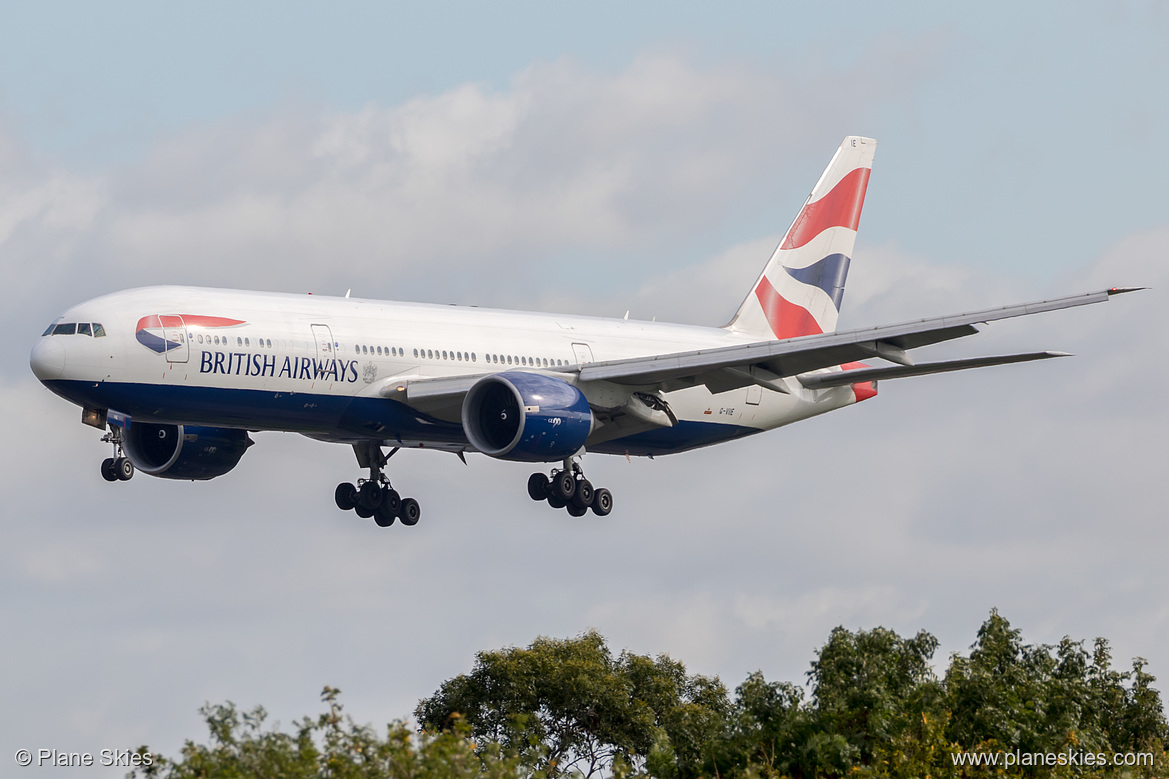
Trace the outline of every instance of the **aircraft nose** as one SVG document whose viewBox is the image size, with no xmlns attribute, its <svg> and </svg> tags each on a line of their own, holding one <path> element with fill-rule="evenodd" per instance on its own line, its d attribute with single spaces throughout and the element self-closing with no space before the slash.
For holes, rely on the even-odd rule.
<svg viewBox="0 0 1169 779">
<path fill-rule="evenodd" d="M 43 381 L 60 378 L 64 374 L 66 358 L 64 345 L 56 338 L 50 336 L 41 338 L 34 346 L 30 355 L 30 367 L 38 379 Z"/>
</svg>

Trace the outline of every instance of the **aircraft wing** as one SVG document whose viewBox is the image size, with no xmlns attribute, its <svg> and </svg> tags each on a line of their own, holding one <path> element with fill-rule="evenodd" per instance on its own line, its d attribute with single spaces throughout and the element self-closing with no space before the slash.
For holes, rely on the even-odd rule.
<svg viewBox="0 0 1169 779">
<path fill-rule="evenodd" d="M 1116 294 L 1133 291 L 1138 288 L 1112 288 L 1098 292 L 902 323 L 794 338 L 639 358 L 585 364 L 580 369 L 580 380 L 585 381 L 603 380 L 626 385 L 664 385 L 667 390 L 704 383 L 715 392 L 755 383 L 784 392 L 789 391 L 780 379 L 878 356 L 907 368 L 914 366 L 907 350 L 977 333 L 976 324 L 1102 302 Z M 888 375 L 906 376 L 939 371 L 921 370 Z M 1000 362 L 1021 361 L 1023 355 L 995 359 Z M 951 364 L 945 371 L 978 366 Z M 856 382 L 865 380 L 858 371 L 849 371 Z"/>
<path fill-rule="evenodd" d="M 716 393 L 755 383 L 787 394 L 792 389 L 779 379 L 795 376 L 807 389 L 819 389 L 866 381 L 915 376 L 1063 356 L 1062 352 L 1043 352 L 970 359 L 915 365 L 907 350 L 977 333 L 976 324 L 1102 302 L 1112 296 L 1140 288 L 1113 288 L 1098 292 L 895 324 L 788 339 L 622 360 L 588 363 L 579 368 L 580 381 L 607 381 L 630 386 L 647 387 L 658 386 L 668 390 L 703 384 Z M 482 374 L 434 378 L 413 376 L 387 378 L 378 394 L 406 402 L 413 407 L 441 418 L 457 422 L 463 397 Z M 897 363 L 897 367 L 866 368 L 817 374 L 812 372 L 875 357 Z"/>
</svg>

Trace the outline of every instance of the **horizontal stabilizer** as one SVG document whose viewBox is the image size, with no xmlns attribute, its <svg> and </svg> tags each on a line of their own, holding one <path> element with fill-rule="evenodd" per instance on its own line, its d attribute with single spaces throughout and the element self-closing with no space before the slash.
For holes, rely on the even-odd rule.
<svg viewBox="0 0 1169 779">
<path fill-rule="evenodd" d="M 808 389 L 823 389 L 862 382 L 910 377 L 999 365 L 1070 356 L 1066 352 L 1045 351 L 1039 352 L 966 359 L 922 364 L 911 366 L 903 366 L 850 370 L 819 374 L 805 374 L 797 377 L 801 384 Z"/>
</svg>

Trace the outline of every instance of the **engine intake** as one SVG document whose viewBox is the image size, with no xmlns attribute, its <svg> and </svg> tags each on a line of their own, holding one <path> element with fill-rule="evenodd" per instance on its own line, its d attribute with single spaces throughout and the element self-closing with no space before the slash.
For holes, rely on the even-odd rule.
<svg viewBox="0 0 1169 779">
<path fill-rule="evenodd" d="M 577 388 L 560 379 L 533 373 L 505 372 L 484 377 L 474 384 L 465 397 L 462 409 L 463 428 L 468 438 L 478 451 L 496 458 L 532 462 L 548 462 L 560 460 L 575 454 L 583 447 L 594 426 L 594 418 L 586 398 Z"/>
<path fill-rule="evenodd" d="M 224 475 L 235 467 L 248 447 L 254 443 L 245 430 L 136 422 L 132 421 L 123 434 L 123 449 L 138 471 L 162 478 L 193 480 L 205 480 Z"/>
</svg>

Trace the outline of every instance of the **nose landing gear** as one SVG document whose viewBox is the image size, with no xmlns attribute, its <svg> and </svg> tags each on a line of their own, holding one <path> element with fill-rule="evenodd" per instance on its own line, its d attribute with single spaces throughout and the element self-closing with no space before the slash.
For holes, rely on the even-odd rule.
<svg viewBox="0 0 1169 779">
<path fill-rule="evenodd" d="M 413 526 L 419 521 L 421 512 L 418 501 L 412 498 L 402 498 L 384 474 L 383 469 L 389 458 L 399 450 L 395 447 L 388 455 L 384 454 L 380 445 L 374 442 L 353 446 L 360 466 L 369 468 L 369 479 L 359 479 L 357 484 L 343 483 L 337 486 L 335 492 L 335 504 L 343 511 L 353 510 L 360 518 L 373 518 L 378 527 L 389 527 L 399 520 L 406 526 Z"/>
<path fill-rule="evenodd" d="M 122 428 L 110 425 L 110 431 L 100 440 L 112 444 L 114 449 L 114 457 L 104 459 L 101 465 L 101 475 L 107 481 L 128 481 L 133 477 L 135 470 L 133 463 L 124 454 L 123 447 Z"/>
<path fill-rule="evenodd" d="M 595 489 L 578 464 L 569 459 L 565 461 L 563 469 L 553 471 L 550 477 L 538 472 L 530 475 L 527 486 L 529 497 L 537 501 L 546 500 L 554 509 L 565 508 L 570 515 L 576 517 L 582 516 L 590 509 L 598 516 L 606 516 L 612 511 L 613 499 L 611 492 L 604 488 Z"/>
</svg>

